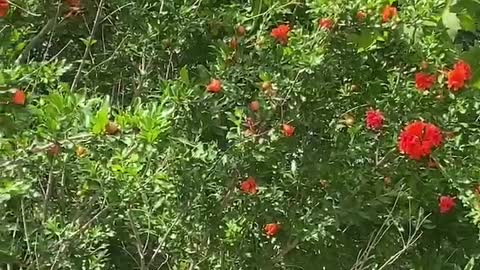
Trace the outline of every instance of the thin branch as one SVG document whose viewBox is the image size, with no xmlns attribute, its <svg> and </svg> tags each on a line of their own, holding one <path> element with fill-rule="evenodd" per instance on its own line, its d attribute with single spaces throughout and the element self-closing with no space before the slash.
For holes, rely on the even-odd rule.
<svg viewBox="0 0 480 270">
<path fill-rule="evenodd" d="M 81 73 L 85 64 L 86 59 L 90 53 L 91 43 L 92 40 L 99 23 L 99 20 L 102 8 L 103 8 L 104 0 L 100 0 L 99 7 L 98 5 L 96 16 L 94 22 L 94 23 L 90 32 L 90 36 L 86 45 L 86 47 L 82 58 L 78 69 L 71 86 L 71 91 L 75 90 L 76 87 L 81 76 Z"/>
<path fill-rule="evenodd" d="M 121 6 L 113 11 L 100 21 L 100 24 L 104 22 L 109 19 L 112 15 L 124 8 L 130 5 L 133 5 L 134 3 L 135 2 L 131 2 L 126 4 L 122 6 Z"/>
<path fill-rule="evenodd" d="M 150 261 L 147 266 L 148 267 L 153 263 L 155 258 L 164 244 L 167 238 L 174 226 L 178 225 L 177 224 L 183 216 L 183 214 L 182 214 L 177 217 L 168 229 L 164 235 L 162 239 L 159 243 L 159 244 L 155 250 L 154 253 L 151 258 Z"/>
<path fill-rule="evenodd" d="M 20 55 L 16 60 L 15 63 L 16 65 L 25 63 L 30 52 L 33 48 L 42 42 L 44 38 L 56 25 L 56 17 L 54 17 L 49 20 L 36 36 L 33 37 L 30 41 L 25 47 Z"/>
<path fill-rule="evenodd" d="M 23 226 L 25 238 L 25 240 L 27 247 L 28 254 L 31 254 L 31 248 L 29 240 L 27 225 L 25 213 L 24 200 L 22 197 L 20 204 L 21 202 L 21 210 Z"/>
<path fill-rule="evenodd" d="M 127 213 L 129 218 L 130 226 L 134 234 L 135 239 L 135 243 L 139 257 L 140 261 L 139 264 L 140 270 L 146 270 L 145 257 L 143 251 L 143 245 L 141 241 L 140 236 L 137 229 L 136 229 L 132 214 L 130 210 L 128 210 Z"/>
<path fill-rule="evenodd" d="M 50 167 L 49 173 L 48 177 L 47 188 L 45 192 L 43 207 L 43 219 L 44 223 L 47 219 L 48 209 L 48 203 L 53 185 L 53 162 Z"/>
</svg>

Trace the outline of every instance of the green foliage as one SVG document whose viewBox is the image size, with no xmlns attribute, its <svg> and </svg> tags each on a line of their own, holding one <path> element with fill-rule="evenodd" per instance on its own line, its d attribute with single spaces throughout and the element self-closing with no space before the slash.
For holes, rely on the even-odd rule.
<svg viewBox="0 0 480 270">
<path fill-rule="evenodd" d="M 289 1 L 256 0 L 80 1 L 81 13 L 72 14 L 68 3 L 16 1 L 0 24 L 0 241 L 0 268 L 13 269 L 376 269 L 475 269 L 480 252 L 478 229 L 480 223 L 479 156 L 480 74 L 478 32 L 480 4 L 477 0 L 439 1 L 327 0 Z M 444 133 L 444 143 L 428 157 L 419 161 L 410 160 L 398 150 L 398 138 L 405 125 L 418 119 L 436 124 Z M 459 92 L 447 88 L 448 72 L 460 58 L 471 65 L 473 76 Z M 369 108 L 380 109 L 386 120 L 379 132 L 367 129 L 364 119 Z M 430 91 L 419 91 L 414 83 L 417 71 L 437 75 Z M 282 45 L 272 37 L 271 30 L 282 23 L 290 25 L 288 44 Z M 456 207 L 446 215 L 439 212 L 439 196 L 455 196 Z M 258 193 L 243 192 L 241 183 L 249 177 L 256 178 Z M 398 15 L 383 23 L 382 12 L 389 3 L 397 6 Z M 266 236 L 264 225 L 277 222 L 282 228 L 275 237 Z M 221 80 L 222 88 L 218 94 L 205 91 L 212 79 Z M 26 105 L 16 104 L 12 98 L 19 88 L 26 92 Z M 320 18 L 333 19 L 332 29 L 323 29 L 317 25 Z M 293 137 L 281 132 L 283 123 L 296 127 Z M 365 12 L 365 18 L 359 20 L 358 11 Z M 251 102 L 259 102 L 256 110 Z"/>
</svg>

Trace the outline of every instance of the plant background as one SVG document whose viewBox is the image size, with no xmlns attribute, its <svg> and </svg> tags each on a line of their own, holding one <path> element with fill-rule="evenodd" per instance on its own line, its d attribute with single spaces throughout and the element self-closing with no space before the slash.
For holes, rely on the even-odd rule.
<svg viewBox="0 0 480 270">
<path fill-rule="evenodd" d="M 70 17 L 68 2 L 12 0 L 9 15 L 0 22 L 0 266 L 6 269 L 409 269 L 476 269 L 480 248 L 478 243 L 479 199 L 475 191 L 479 178 L 480 49 L 478 27 L 480 4 L 477 0 L 406 0 L 402 1 L 360 0 L 276 0 L 169 0 L 81 0 L 82 13 Z M 413 161 L 399 154 L 397 147 L 398 134 L 407 123 L 421 119 L 434 123 L 444 131 L 456 133 L 431 155 L 440 166 L 430 169 L 427 160 Z M 449 93 L 440 70 L 450 69 L 458 59 L 465 59 L 475 72 L 467 87 L 457 94 Z M 440 74 L 434 88 L 426 94 L 415 90 L 414 77 L 423 60 L 429 63 L 428 72 Z M 363 118 L 368 107 L 379 109 L 385 114 L 385 126 L 380 133 L 366 130 Z M 282 46 L 270 37 L 270 30 L 280 24 L 291 25 L 288 46 Z M 438 196 L 453 195 L 458 201 L 453 213 L 439 215 Z M 246 195 L 239 190 L 239 183 L 251 175 L 259 185 L 258 195 Z M 398 8 L 398 17 L 387 23 L 381 23 L 381 10 L 390 3 Z M 9 104 L 12 92 L 19 87 L 27 92 L 27 106 Z M 263 234 L 263 225 L 277 222 L 283 227 L 277 237 L 269 238 Z M 206 93 L 205 87 L 213 77 L 222 80 L 223 88 L 220 94 Z M 335 19 L 335 26 L 329 32 L 318 28 L 319 18 Z M 284 137 L 279 129 L 283 122 L 296 126 L 294 137 Z M 106 135 L 104 128 L 110 120 L 121 128 L 120 134 Z M 246 118 L 255 123 L 256 136 L 247 135 Z M 247 108 L 252 99 L 260 102 L 260 111 L 256 114 Z M 363 23 L 354 17 L 359 9 L 368 13 Z M 263 82 L 272 82 L 273 90 L 262 91 Z M 50 149 L 58 143 L 62 151 L 55 156 Z M 238 33 L 238 25 L 246 28 L 245 36 Z M 86 149 L 86 155 L 77 154 L 78 146 Z"/>
</svg>

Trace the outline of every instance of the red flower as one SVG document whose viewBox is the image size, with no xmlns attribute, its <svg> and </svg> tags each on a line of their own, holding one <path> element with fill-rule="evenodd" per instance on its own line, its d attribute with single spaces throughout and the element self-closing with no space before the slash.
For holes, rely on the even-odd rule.
<svg viewBox="0 0 480 270">
<path fill-rule="evenodd" d="M 470 65 L 462 60 L 459 60 L 454 66 L 453 70 L 448 71 L 447 76 L 447 80 L 448 88 L 452 89 L 453 91 L 457 91 L 465 86 L 465 81 L 471 79 L 472 75 L 471 69 Z"/>
<path fill-rule="evenodd" d="M 294 135 L 295 131 L 295 127 L 291 125 L 287 124 L 283 124 L 282 127 L 282 132 L 284 135 L 284 136 L 288 137 L 292 137 Z"/>
<path fill-rule="evenodd" d="M 406 126 L 400 135 L 398 145 L 400 152 L 409 156 L 409 158 L 416 160 L 420 160 L 421 158 L 429 156 L 434 148 L 440 146 L 443 140 L 441 130 L 433 124 L 416 121 Z"/>
<path fill-rule="evenodd" d="M 379 110 L 375 110 L 371 109 L 366 112 L 366 117 L 365 119 L 367 128 L 373 130 L 378 130 L 382 128 L 383 127 L 384 117 L 383 113 Z"/>
<path fill-rule="evenodd" d="M 258 190 L 257 191 L 257 187 L 256 180 L 252 177 L 250 177 L 246 179 L 248 180 L 243 181 L 240 186 L 242 191 L 249 194 L 256 194 Z"/>
<path fill-rule="evenodd" d="M 4 17 L 8 14 L 9 8 L 9 2 L 6 0 L 0 0 L 0 18 Z"/>
<path fill-rule="evenodd" d="M 286 45 L 288 42 L 288 36 L 290 29 L 290 28 L 288 25 L 282 24 L 271 30 L 271 36 L 277 40 L 277 41 L 283 45 Z"/>
<path fill-rule="evenodd" d="M 332 28 L 334 23 L 334 21 L 332 19 L 328 18 L 323 18 L 319 20 L 319 27 L 322 29 L 328 30 Z"/>
<path fill-rule="evenodd" d="M 25 105 L 26 97 L 26 95 L 24 91 L 20 90 L 16 90 L 13 95 L 12 98 L 12 103 L 18 105 Z"/>
<path fill-rule="evenodd" d="M 367 16 L 367 15 L 363 10 L 362 12 L 361 10 L 357 12 L 356 15 L 356 19 L 361 22 L 364 21 Z"/>
<path fill-rule="evenodd" d="M 451 211 L 455 206 L 456 205 L 455 198 L 453 198 L 449 196 L 441 196 L 439 199 L 439 209 L 441 214 L 445 214 Z"/>
<path fill-rule="evenodd" d="M 454 65 L 454 69 L 457 70 L 463 74 L 466 80 L 467 80 L 471 79 L 472 75 L 471 68 L 469 64 L 462 60 L 460 60 Z"/>
<path fill-rule="evenodd" d="M 264 231 L 268 237 L 275 237 L 278 233 L 280 231 L 281 227 L 279 224 L 275 223 L 269 223 L 271 224 L 266 224 L 264 227 Z"/>
<path fill-rule="evenodd" d="M 417 89 L 423 91 L 429 90 L 434 84 L 436 79 L 436 76 L 434 75 L 429 75 L 425 73 L 421 72 L 419 72 L 415 74 L 415 84 Z"/>
<path fill-rule="evenodd" d="M 383 22 L 387 22 L 391 20 L 393 17 L 397 16 L 397 11 L 396 7 L 394 7 L 389 5 L 385 7 L 382 13 L 382 18 Z"/>
<path fill-rule="evenodd" d="M 212 79 L 209 85 L 206 86 L 208 92 L 211 93 L 218 93 L 220 92 L 222 88 L 222 84 L 220 80 L 214 79 Z"/>
</svg>

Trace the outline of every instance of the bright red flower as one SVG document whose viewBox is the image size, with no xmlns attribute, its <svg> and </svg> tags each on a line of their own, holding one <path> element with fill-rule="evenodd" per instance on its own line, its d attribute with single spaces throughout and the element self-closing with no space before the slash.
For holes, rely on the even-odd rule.
<svg viewBox="0 0 480 270">
<path fill-rule="evenodd" d="M 319 27 L 322 29 L 328 30 L 332 28 L 334 24 L 334 21 L 332 19 L 328 18 L 323 18 L 319 20 Z"/>
<path fill-rule="evenodd" d="M 13 95 L 12 98 L 12 103 L 16 105 L 25 105 L 26 97 L 26 95 L 24 91 L 20 90 L 16 90 Z"/>
<path fill-rule="evenodd" d="M 295 131 L 295 127 L 291 125 L 287 124 L 283 124 L 282 127 L 282 132 L 284 135 L 284 136 L 288 137 L 292 137 L 294 135 Z"/>
<path fill-rule="evenodd" d="M 436 77 L 435 75 L 431 75 L 421 72 L 419 72 L 415 74 L 415 84 L 417 89 L 421 91 L 425 91 L 430 89 L 434 84 L 436 79 Z"/>
<path fill-rule="evenodd" d="M 359 11 L 356 13 L 356 17 L 357 21 L 360 21 L 361 22 L 365 20 L 367 16 L 367 14 L 363 11 L 359 10 L 361 11 Z"/>
<path fill-rule="evenodd" d="M 389 5 L 385 7 L 382 12 L 382 18 L 383 22 L 387 22 L 391 20 L 393 17 L 397 16 L 397 11 L 396 7 L 394 7 Z"/>
<path fill-rule="evenodd" d="M 420 160 L 421 158 L 426 157 L 430 155 L 434 148 L 440 146 L 443 141 L 442 133 L 439 128 L 432 124 L 419 121 L 416 121 L 406 126 L 400 135 L 399 139 L 398 144 L 399 149 L 402 154 L 406 154 L 410 158 L 416 160 Z"/>
<path fill-rule="evenodd" d="M 256 180 L 252 177 L 250 177 L 246 179 L 248 180 L 243 181 L 240 185 L 241 190 L 246 193 L 251 194 L 256 194 L 258 190 L 257 191 L 257 187 Z"/>
<path fill-rule="evenodd" d="M 460 60 L 454 65 L 454 69 L 457 70 L 463 74 L 466 80 L 467 80 L 471 79 L 472 75 L 471 68 L 469 64 L 462 60 Z"/>
<path fill-rule="evenodd" d="M 8 13 L 9 9 L 10 5 L 9 7 L 9 2 L 6 0 L 0 0 L 0 18 L 1 18 L 5 17 Z"/>
<path fill-rule="evenodd" d="M 453 209 L 456 205 L 455 198 L 453 198 L 449 196 L 441 196 L 439 199 L 439 209 L 441 214 L 445 214 L 453 210 Z"/>
<path fill-rule="evenodd" d="M 266 224 L 264 227 L 264 231 L 267 236 L 270 237 L 275 237 L 279 232 L 281 228 L 281 226 L 279 224 L 275 223 L 269 223 L 271 224 Z"/>
<path fill-rule="evenodd" d="M 375 110 L 371 109 L 366 112 L 366 117 L 365 119 L 367 128 L 373 130 L 378 130 L 382 128 L 384 123 L 384 117 L 383 113 L 379 110 Z"/>
<path fill-rule="evenodd" d="M 285 45 L 288 43 L 288 36 L 290 29 L 290 28 L 288 25 L 282 24 L 271 30 L 271 36 L 277 40 L 280 44 Z"/>
<path fill-rule="evenodd" d="M 462 60 L 459 60 L 454 66 L 453 70 L 448 71 L 447 76 L 447 80 L 448 88 L 449 88 L 454 91 L 457 91 L 464 87 L 466 81 L 472 78 L 472 74 L 470 65 Z"/>
<path fill-rule="evenodd" d="M 208 92 L 213 93 L 219 93 L 221 91 L 222 87 L 222 85 L 221 81 L 216 79 L 212 79 L 210 83 L 206 88 Z"/>
</svg>

